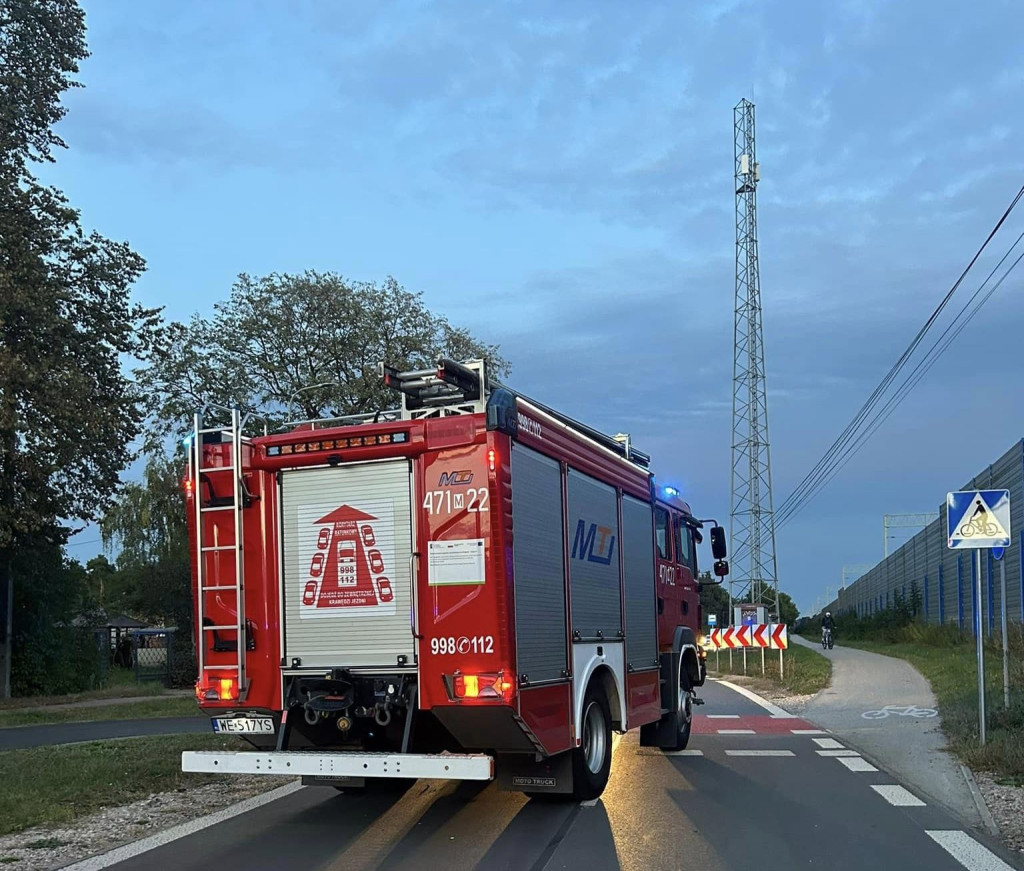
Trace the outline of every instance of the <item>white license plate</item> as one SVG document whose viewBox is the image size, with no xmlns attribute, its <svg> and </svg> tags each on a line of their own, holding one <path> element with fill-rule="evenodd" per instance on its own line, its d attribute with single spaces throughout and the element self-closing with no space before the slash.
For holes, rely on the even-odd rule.
<svg viewBox="0 0 1024 871">
<path fill-rule="evenodd" d="M 236 717 L 232 718 L 212 718 L 213 731 L 220 733 L 256 734 L 274 734 L 274 723 L 271 717 Z"/>
</svg>

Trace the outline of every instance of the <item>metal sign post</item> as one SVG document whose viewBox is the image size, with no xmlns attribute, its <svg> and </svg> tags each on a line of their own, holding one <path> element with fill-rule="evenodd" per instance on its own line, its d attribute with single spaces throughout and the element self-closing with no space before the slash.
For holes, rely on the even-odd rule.
<svg viewBox="0 0 1024 871">
<path fill-rule="evenodd" d="M 979 739 L 982 746 L 986 744 L 985 678 L 984 661 L 984 646 L 982 612 L 982 548 L 976 548 L 975 552 L 974 615 L 974 626 L 976 638 L 977 669 L 978 671 Z"/>
<path fill-rule="evenodd" d="M 949 549 L 975 549 L 974 615 L 978 676 L 979 712 L 979 740 L 983 747 L 986 742 L 985 683 L 983 625 L 981 616 L 982 604 L 982 550 L 986 548 L 1005 548 L 1010 546 L 1011 540 L 1009 490 L 976 490 L 951 492 L 947 494 L 947 544 Z"/>
<path fill-rule="evenodd" d="M 999 562 L 1001 627 L 1003 666 L 1003 684 L 1004 708 L 1009 711 L 1010 705 L 1009 658 L 1009 645 L 1007 619 L 1006 596 L 1005 564 L 1003 560 L 1004 548 L 993 548 L 993 557 Z"/>
</svg>

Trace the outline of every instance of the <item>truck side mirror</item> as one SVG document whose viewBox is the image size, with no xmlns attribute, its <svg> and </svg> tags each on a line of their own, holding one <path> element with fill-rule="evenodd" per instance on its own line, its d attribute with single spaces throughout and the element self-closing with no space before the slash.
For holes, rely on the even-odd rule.
<svg viewBox="0 0 1024 871">
<path fill-rule="evenodd" d="M 723 559 L 715 561 L 713 568 L 713 571 L 716 576 L 723 579 L 729 574 L 729 565 L 727 561 Z"/>
<path fill-rule="evenodd" d="M 720 526 L 713 526 L 710 531 L 711 544 L 713 556 L 715 560 L 724 560 L 727 556 L 726 534 L 724 528 Z"/>
</svg>

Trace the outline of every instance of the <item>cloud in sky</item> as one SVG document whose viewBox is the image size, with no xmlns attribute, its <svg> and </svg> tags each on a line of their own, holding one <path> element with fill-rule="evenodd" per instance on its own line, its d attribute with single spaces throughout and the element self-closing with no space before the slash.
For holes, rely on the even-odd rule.
<svg viewBox="0 0 1024 871">
<path fill-rule="evenodd" d="M 91 51 L 61 130 L 71 148 L 50 175 L 103 233 L 130 239 L 151 264 L 138 292 L 180 318 L 226 295 L 234 274 L 319 268 L 366 280 L 392 274 L 442 312 L 502 347 L 513 364 L 512 384 L 599 427 L 630 431 L 667 477 L 683 483 L 698 514 L 728 515 L 734 261 L 732 107 L 745 95 L 757 104 L 760 248 L 776 505 L 799 481 L 906 345 L 1019 186 L 1021 117 L 1011 109 L 1023 79 L 1015 4 L 838 2 L 830 4 L 733 0 L 696 4 L 406 2 L 387 5 L 224 3 L 194 7 L 166 0 L 131 10 L 86 1 Z M 1024 412 L 1004 402 L 1008 390 L 970 365 L 972 341 L 996 341 L 991 364 L 1019 374 L 1011 351 L 1024 323 L 1019 280 L 1010 282 L 843 475 L 778 538 L 780 580 L 805 606 L 850 563 L 874 559 L 882 513 L 929 508 L 1022 435 Z M 963 426 L 978 417 L 986 422 L 965 455 Z"/>
</svg>

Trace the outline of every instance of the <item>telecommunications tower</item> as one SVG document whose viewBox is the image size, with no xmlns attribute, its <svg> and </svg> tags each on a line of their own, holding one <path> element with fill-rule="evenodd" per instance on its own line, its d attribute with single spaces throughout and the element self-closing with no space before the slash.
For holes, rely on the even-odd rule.
<svg viewBox="0 0 1024 871">
<path fill-rule="evenodd" d="M 733 601 L 748 601 L 779 615 L 774 522 L 771 479 L 756 219 L 756 189 L 759 178 L 759 165 L 756 158 L 754 104 L 743 98 L 734 109 L 734 133 L 736 244 L 733 403 L 730 534 L 732 557 L 730 596 Z"/>
</svg>

